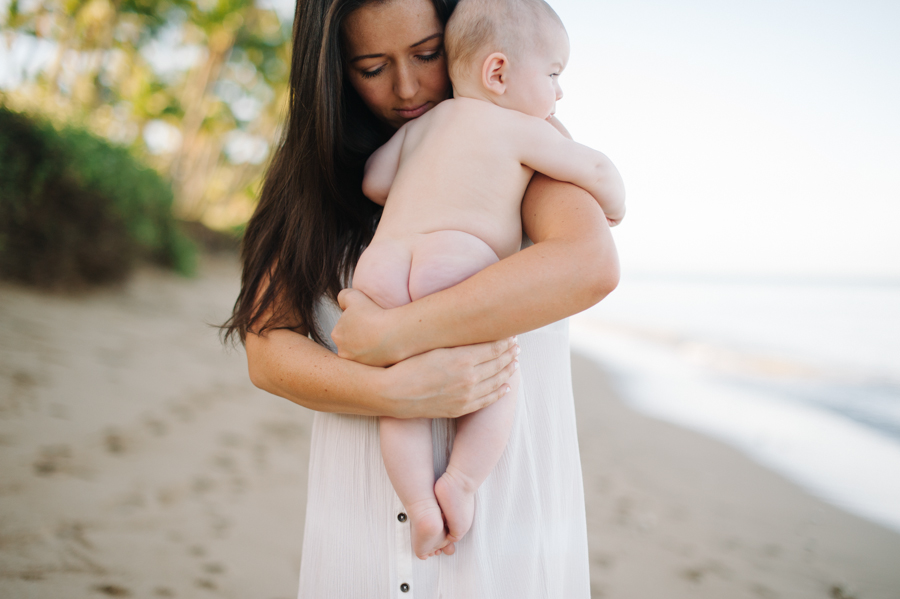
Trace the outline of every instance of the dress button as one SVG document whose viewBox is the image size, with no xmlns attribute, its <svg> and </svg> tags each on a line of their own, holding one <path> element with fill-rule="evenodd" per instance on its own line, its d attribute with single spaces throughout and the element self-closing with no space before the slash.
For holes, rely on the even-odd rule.
<svg viewBox="0 0 900 599">
<path fill-rule="evenodd" d="M 397 518 L 399 522 L 403 523 L 407 521 L 407 515 L 402 512 L 398 514 Z"/>
<path fill-rule="evenodd" d="M 402 583 L 400 586 L 400 590 L 404 593 L 406 593 L 408 592 L 410 588 L 408 584 L 406 583 Z"/>
</svg>

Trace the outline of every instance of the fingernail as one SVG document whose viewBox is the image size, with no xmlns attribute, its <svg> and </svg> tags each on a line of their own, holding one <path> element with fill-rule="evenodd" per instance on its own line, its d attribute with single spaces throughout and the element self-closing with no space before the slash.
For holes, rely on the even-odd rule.
<svg viewBox="0 0 900 599">
<path fill-rule="evenodd" d="M 516 355 L 519 355 L 521 352 L 521 348 L 517 346 L 516 349 Z"/>
<path fill-rule="evenodd" d="M 508 394 L 511 389 L 508 385 L 504 390 L 503 396 L 504 395 Z"/>
</svg>

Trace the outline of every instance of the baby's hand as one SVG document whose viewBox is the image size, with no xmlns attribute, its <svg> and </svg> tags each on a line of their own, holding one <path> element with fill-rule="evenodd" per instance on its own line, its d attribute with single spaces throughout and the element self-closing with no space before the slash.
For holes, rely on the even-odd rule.
<svg viewBox="0 0 900 599">
<path fill-rule="evenodd" d="M 625 207 L 623 204 L 617 214 L 609 215 L 605 215 L 608 223 L 610 227 L 614 227 L 621 223 L 624 218 L 625 214 Z"/>
</svg>

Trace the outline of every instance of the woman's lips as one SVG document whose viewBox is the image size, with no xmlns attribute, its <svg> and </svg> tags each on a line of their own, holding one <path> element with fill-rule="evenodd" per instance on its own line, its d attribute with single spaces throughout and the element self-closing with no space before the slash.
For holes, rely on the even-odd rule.
<svg viewBox="0 0 900 599">
<path fill-rule="evenodd" d="M 396 108 L 395 112 L 402 117 L 407 119 L 411 119 L 416 118 L 427 112 L 430 107 L 430 103 L 426 102 L 420 106 L 406 109 L 407 108 Z"/>
</svg>

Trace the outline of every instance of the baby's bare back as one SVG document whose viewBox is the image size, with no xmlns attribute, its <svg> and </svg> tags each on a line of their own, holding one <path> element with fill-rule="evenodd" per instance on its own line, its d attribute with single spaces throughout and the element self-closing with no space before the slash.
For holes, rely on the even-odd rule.
<svg viewBox="0 0 900 599">
<path fill-rule="evenodd" d="M 402 239 L 413 235 L 445 230 L 463 231 L 482 239 L 502 259 L 518 250 L 521 242 L 521 199 L 534 171 L 521 164 L 506 132 L 512 124 L 506 110 L 484 101 L 463 98 L 445 101 L 421 117 L 408 124 L 400 155 L 399 165 L 375 239 Z"/>
</svg>

